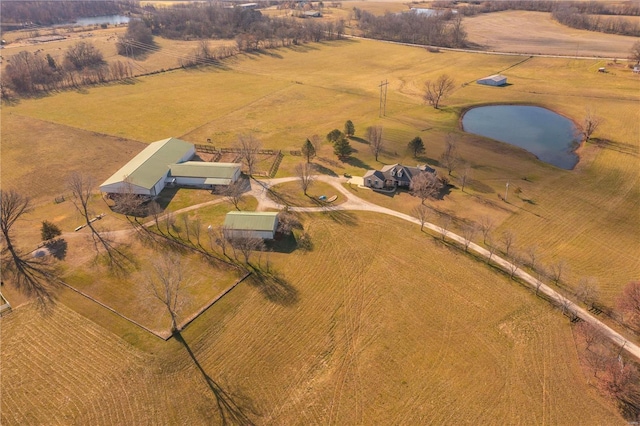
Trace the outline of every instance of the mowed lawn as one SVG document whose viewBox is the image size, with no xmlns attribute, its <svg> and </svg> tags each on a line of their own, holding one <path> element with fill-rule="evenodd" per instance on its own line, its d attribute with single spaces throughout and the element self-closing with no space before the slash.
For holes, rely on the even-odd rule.
<svg viewBox="0 0 640 426">
<path fill-rule="evenodd" d="M 135 84 L 89 88 L 85 93 L 68 92 L 3 108 L 3 119 L 27 124 L 36 119 L 34 138 L 24 132 L 18 136 L 6 135 L 14 141 L 8 158 L 2 157 L 3 167 L 17 184 L 25 186 L 19 166 L 14 172 L 12 158 L 28 158 L 33 142 L 48 130 L 38 131 L 44 122 L 61 132 L 101 134 L 148 142 L 175 135 L 198 144 L 210 139 L 215 146 L 232 146 L 239 134 L 251 134 L 261 140 L 264 148 L 281 149 L 286 152 L 277 176 L 290 176 L 301 158 L 287 154 L 289 150 L 299 150 L 305 139 L 317 133 L 322 137 L 333 128 L 341 129 L 348 118 L 355 123 L 357 138 L 350 143 L 357 150 L 348 162 L 337 161 L 329 144 L 325 144 L 314 161 L 327 173 L 361 175 L 368 169 L 399 162 L 411 165 L 426 162 L 447 174 L 438 164 L 447 133 L 453 132 L 458 139 L 458 152 L 472 167 L 472 180 L 465 194 L 455 188 L 433 207 L 468 222 L 478 222 L 485 213 L 495 218 L 497 227 L 493 240 L 499 242 L 502 231 L 511 230 L 516 234 L 516 249 L 524 253 L 529 246 L 538 245 L 544 266 L 566 259 L 570 267 L 564 280 L 573 287 L 583 275 L 597 278 L 604 303 L 611 305 L 625 283 L 639 275 L 640 233 L 637 220 L 640 129 L 634 123 L 640 122 L 640 79 L 624 66 L 611 66 L 606 74 L 596 72 L 606 61 L 482 55 L 450 52 L 430 53 L 423 49 L 369 41 L 339 41 L 274 50 L 267 54 L 247 55 L 224 62 L 222 67 L 177 71 L 138 79 Z M 603 119 L 595 137 L 607 140 L 605 144 L 588 143 L 580 150 L 581 161 L 573 172 L 542 164 L 525 151 L 459 131 L 459 113 L 470 106 L 498 102 L 544 105 L 580 123 L 588 108 Z M 445 73 L 455 78 L 457 89 L 438 111 L 422 103 L 423 82 Z M 381 125 L 384 129 L 385 149 L 377 163 L 363 138 L 369 125 Z M 475 84 L 474 79 L 502 71 L 512 85 L 496 89 Z M 426 154 L 416 159 L 406 149 L 407 142 L 419 134 L 426 143 Z M 379 82 L 389 81 L 385 117 L 379 117 Z M 509 205 L 499 200 L 508 181 L 523 191 L 520 197 L 511 196 Z M 61 182 L 32 173 L 30 181 L 37 187 L 51 188 Z M 371 200 L 406 212 L 411 203 L 397 203 L 383 196 Z M 109 169 L 114 171 L 128 156 L 109 157 Z M 458 187 L 456 171 L 449 178 Z"/>
<path fill-rule="evenodd" d="M 26 306 L 2 318 L 3 342 L 0 351 L 3 360 L 1 418 L 3 424 L 47 423 L 180 424 L 220 423 L 220 406 L 229 419 L 230 410 L 259 424 L 625 424 L 613 408 L 597 395 L 580 369 L 569 323 L 561 314 L 506 277 L 443 246 L 414 225 L 368 213 L 350 214 L 350 220 L 337 222 L 317 214 L 305 218 L 314 246 L 314 251 L 273 254 L 270 260 L 280 279 L 268 288 L 247 280 L 197 320 L 182 335 L 209 381 L 209 386 L 185 348 L 173 339 L 166 343 L 147 339 L 141 331 L 129 326 L 128 341 L 140 340 L 137 349 L 60 304 L 52 316 L 41 317 Z M 282 298 L 264 297 L 279 292 Z"/>
</svg>

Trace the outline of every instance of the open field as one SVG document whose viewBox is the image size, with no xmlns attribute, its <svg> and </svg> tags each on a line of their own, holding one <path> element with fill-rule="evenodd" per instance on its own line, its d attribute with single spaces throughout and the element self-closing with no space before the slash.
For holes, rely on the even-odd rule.
<svg viewBox="0 0 640 426">
<path fill-rule="evenodd" d="M 346 164 L 335 160 L 328 143 L 322 148 L 316 161 L 330 173 L 348 172 L 357 175 L 381 164 L 426 162 L 438 168 L 446 133 L 453 131 L 458 135 L 460 155 L 472 163 L 474 181 L 467 195 L 455 190 L 437 205 L 439 210 L 477 222 L 482 214 L 495 216 L 498 227 L 496 238 L 507 228 L 516 232 L 519 250 L 537 243 L 548 264 L 565 258 L 572 267 L 566 278 L 571 287 L 582 276 L 594 276 L 599 280 L 604 302 L 610 305 L 624 284 L 638 275 L 638 230 L 637 222 L 639 129 L 629 124 L 639 122 L 639 79 L 622 66 L 606 74 L 596 72 L 605 61 L 543 58 L 497 57 L 459 53 L 429 53 L 423 49 L 366 41 L 345 41 L 275 50 L 266 55 L 248 55 L 224 62 L 224 67 L 172 72 L 138 79 L 136 84 L 89 88 L 86 93 L 67 92 L 37 100 L 27 100 L 2 112 L 10 120 L 52 122 L 61 129 L 100 133 L 147 142 L 174 135 L 199 144 L 210 138 L 215 146 L 232 146 L 238 134 L 252 133 L 269 149 L 296 150 L 312 134 L 324 135 L 333 128 L 341 128 L 347 118 L 355 121 L 357 138 L 363 136 L 368 125 L 379 124 L 385 128 L 386 151 L 376 164 L 365 142 L 351 141 L 357 152 Z M 589 106 L 605 119 L 595 136 L 609 141 L 602 144 L 588 144 L 581 149 L 582 161 L 574 171 L 559 170 L 541 163 L 522 150 L 457 131 L 458 113 L 470 105 L 491 102 L 532 103 L 547 106 L 579 122 Z M 450 73 L 460 85 L 501 70 L 513 85 L 497 89 L 470 84 L 461 86 L 445 103 L 446 107 L 438 112 L 421 104 L 421 83 L 442 73 Z M 507 181 L 518 182 L 527 200 L 513 198 L 508 206 L 497 199 Z M 385 78 L 390 81 L 386 117 L 378 118 L 378 83 Z M 423 158 L 412 159 L 405 143 L 418 134 L 426 141 L 427 151 Z M 300 159 L 286 154 L 278 175 L 289 176 Z M 12 159 L 31 151 L 25 146 L 2 158 L 4 170 L 11 169 Z M 334 67 L 330 64 L 348 64 L 352 58 L 360 58 L 356 74 L 348 67 Z M 16 170 L 14 181 L 19 182 L 20 172 Z M 53 185 L 49 179 L 38 185 Z M 402 203 L 392 208 L 404 209 Z"/>
<path fill-rule="evenodd" d="M 314 251 L 269 252 L 269 262 L 277 274 L 272 280 L 246 280 L 182 333 L 211 384 L 207 385 L 188 352 L 175 339 L 165 343 L 66 289 L 60 293 L 61 308 L 50 318 L 40 318 L 26 305 L 2 319 L 2 423 L 117 423 L 121 424 L 168 423 L 196 424 L 220 418 L 216 396 L 230 399 L 257 424 L 420 424 L 429 423 L 616 424 L 622 421 L 612 406 L 596 395 L 581 372 L 568 321 L 542 301 L 496 271 L 441 244 L 412 225 L 375 214 L 340 212 L 333 215 L 303 215 Z M 640 80 L 623 66 L 605 74 L 596 72 L 606 61 L 441 53 L 371 41 L 344 41 L 300 46 L 226 60 L 222 67 L 183 70 L 136 79 L 135 84 L 92 87 L 82 93 L 66 92 L 2 107 L 2 185 L 35 197 L 38 206 L 17 231 L 19 245 L 35 244 L 41 219 L 53 217 L 70 227 L 76 219 L 69 201 L 52 206 L 52 198 L 65 191 L 60 170 L 82 170 L 106 178 L 149 142 L 173 135 L 198 144 L 209 138 L 216 147 L 231 147 L 238 134 L 252 133 L 268 149 L 282 149 L 285 155 L 277 176 L 290 176 L 302 157 L 289 155 L 314 133 L 323 136 L 349 119 L 356 125 L 355 156 L 344 164 L 336 159 L 328 142 L 314 160 L 324 173 L 361 175 L 368 169 L 394 163 L 427 163 L 446 175 L 439 162 L 447 133 L 456 134 L 459 154 L 470 163 L 474 175 L 464 194 L 456 186 L 442 199 L 427 202 L 436 211 L 429 220 L 438 223 L 439 214 L 454 216 L 454 229 L 488 214 L 496 221 L 495 240 L 507 229 L 516 233 L 516 251 L 537 243 L 541 263 L 565 259 L 571 268 L 564 281 L 572 287 L 582 275 L 597 277 L 604 302 L 610 305 L 622 287 L 640 273 L 638 219 L 640 129 L 628 123 L 640 123 Z M 605 119 L 594 136 L 600 140 L 581 147 L 581 163 L 571 172 L 541 163 L 525 151 L 459 131 L 459 114 L 470 106 L 490 102 L 536 103 L 580 121 L 589 106 Z M 439 111 L 421 104 L 422 83 L 444 73 L 455 76 L 457 89 Z M 408 214 L 419 201 L 405 193 L 391 197 L 356 188 L 358 196 Z M 163 201 L 171 212 L 193 203 L 218 199 L 205 191 L 178 190 Z M 384 126 L 385 150 L 377 163 L 363 138 L 368 125 Z M 206 223 L 220 221 L 230 205 L 217 204 L 187 214 Z M 512 84 L 503 88 L 482 87 L 472 83 L 477 78 L 502 71 Z M 405 147 L 416 134 L 425 140 L 427 152 L 415 160 Z M 389 79 L 386 117 L 379 117 L 379 81 Z M 499 199 L 508 180 L 523 191 L 505 203 Z M 104 226 L 114 230 L 126 227 L 122 217 L 109 214 Z M 279 188 L 292 199 L 303 199 L 293 183 Z M 255 209 L 255 200 L 249 198 L 243 208 Z M 48 160 L 54 166 L 39 170 Z"/>
<path fill-rule="evenodd" d="M 96 423 L 139 424 L 220 422 L 216 394 L 258 424 L 475 424 L 479 423 L 566 424 L 625 424 L 588 384 L 580 369 L 568 321 L 518 285 L 480 263 L 470 261 L 404 222 L 371 214 L 349 214 L 351 226 L 318 215 L 306 218 L 316 248 L 310 253 L 272 254 L 273 267 L 281 273 L 280 299 L 267 300 L 259 283 L 244 282 L 182 333 L 197 362 L 214 383 L 208 387 L 193 360 L 175 339 L 165 343 L 148 340 L 143 333 L 106 313 L 97 316 L 145 351 L 137 349 L 61 305 L 52 317 L 42 318 L 26 306 L 1 319 L 4 340 L 0 349 L 3 362 L 1 411 L 3 424 L 46 423 Z M 73 302 L 72 296 L 62 294 L 63 303 Z M 389 250 L 390 241 L 399 250 Z"/>
<path fill-rule="evenodd" d="M 577 56 L 591 56 L 626 59 L 632 46 L 638 39 L 634 37 L 616 35 L 576 29 L 565 26 L 552 19 L 551 14 L 543 12 L 517 11 L 505 11 L 478 15 L 473 17 L 464 17 L 463 24 L 468 34 L 469 42 L 479 45 L 484 50 L 499 52 L 541 54 Z"/>
</svg>

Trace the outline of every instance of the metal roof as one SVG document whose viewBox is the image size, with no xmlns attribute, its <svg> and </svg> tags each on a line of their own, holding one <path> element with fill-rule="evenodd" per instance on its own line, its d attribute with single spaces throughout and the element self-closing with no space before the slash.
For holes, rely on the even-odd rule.
<svg viewBox="0 0 640 426">
<path fill-rule="evenodd" d="M 232 211 L 227 213 L 224 224 L 224 227 L 235 230 L 273 231 L 276 225 L 278 212 L 254 212 Z"/>
<path fill-rule="evenodd" d="M 130 183 L 150 190 L 167 171 L 170 164 L 174 163 L 184 157 L 189 151 L 194 149 L 194 145 L 176 138 L 168 138 L 157 142 L 153 142 L 104 182 L 100 187 L 125 181 L 126 180 Z"/>
<path fill-rule="evenodd" d="M 241 164 L 235 163 L 216 163 L 196 161 L 187 161 L 186 163 L 170 164 L 171 176 L 176 177 L 196 177 L 207 178 L 230 179 L 234 176 L 241 167 Z"/>
</svg>

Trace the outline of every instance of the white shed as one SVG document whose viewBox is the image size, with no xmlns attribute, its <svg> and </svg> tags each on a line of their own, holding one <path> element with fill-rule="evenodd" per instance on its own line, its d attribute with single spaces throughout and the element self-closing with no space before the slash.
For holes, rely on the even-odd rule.
<svg viewBox="0 0 640 426">
<path fill-rule="evenodd" d="M 169 166 L 174 163 L 180 163 L 192 158 L 195 153 L 195 148 L 193 144 L 174 138 L 169 138 L 164 140 L 153 142 L 109 178 L 100 186 L 100 190 L 105 193 L 132 193 L 154 197 L 158 195 L 165 186 L 165 182 L 170 170 Z"/>
<path fill-rule="evenodd" d="M 242 164 L 236 163 L 218 163 L 195 161 L 189 161 L 170 165 L 170 174 L 167 181 L 178 185 L 200 187 L 212 187 L 216 185 L 228 185 L 237 181 L 240 176 Z"/>
<path fill-rule="evenodd" d="M 501 86 L 507 84 L 507 77 L 502 75 L 496 74 L 477 80 L 477 83 L 480 84 L 492 86 Z"/>
<path fill-rule="evenodd" d="M 274 239 L 275 234 L 278 226 L 278 212 L 256 212 L 230 211 L 226 216 L 224 223 L 224 227 L 231 238 L 255 237 L 265 239 Z"/>
</svg>

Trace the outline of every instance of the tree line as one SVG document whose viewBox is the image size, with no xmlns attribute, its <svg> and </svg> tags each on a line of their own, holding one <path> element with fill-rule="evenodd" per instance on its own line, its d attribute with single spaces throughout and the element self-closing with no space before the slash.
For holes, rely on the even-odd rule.
<svg viewBox="0 0 640 426">
<path fill-rule="evenodd" d="M 365 37 L 408 43 L 448 47 L 464 47 L 466 43 L 466 33 L 462 24 L 461 15 L 453 14 L 451 10 L 447 10 L 440 14 L 429 16 L 417 13 L 387 13 L 382 16 L 376 16 L 369 12 L 354 7 L 354 17 L 358 20 L 358 24 Z"/>
<path fill-rule="evenodd" d="M 322 23 L 317 21 L 301 20 L 294 18 L 278 18 L 274 19 L 263 15 L 259 10 L 236 8 L 226 8 L 219 4 L 190 4 L 171 7 L 156 8 L 147 8 L 148 13 L 144 16 L 144 22 L 151 30 L 153 34 L 171 39 L 236 39 L 240 51 L 283 46 L 308 42 L 340 38 L 344 32 L 344 21 Z"/>
<path fill-rule="evenodd" d="M 552 17 L 560 23 L 573 28 L 616 34 L 635 36 L 640 36 L 640 29 L 638 25 L 620 16 L 640 16 L 640 4 L 632 2 L 617 3 L 599 2 L 540 1 L 536 0 L 524 0 L 522 1 L 502 1 L 486 2 L 474 1 L 467 4 L 460 4 L 456 1 L 438 1 L 434 3 L 433 7 L 449 9 L 454 8 L 459 15 L 467 16 L 509 10 L 520 10 L 552 13 Z M 608 18 L 599 15 L 610 15 Z"/>
</svg>

